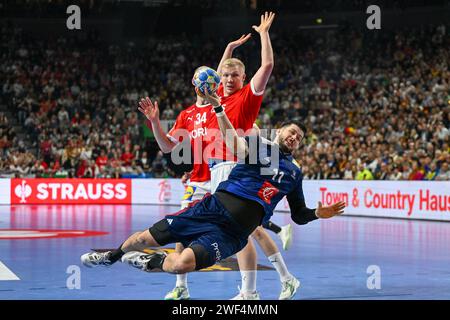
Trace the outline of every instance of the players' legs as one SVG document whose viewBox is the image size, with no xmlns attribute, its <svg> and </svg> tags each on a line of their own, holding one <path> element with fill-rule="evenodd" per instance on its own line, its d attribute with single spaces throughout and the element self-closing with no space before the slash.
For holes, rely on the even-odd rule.
<svg viewBox="0 0 450 320">
<path fill-rule="evenodd" d="M 288 224 L 280 227 L 271 221 L 266 222 L 268 223 L 263 224 L 263 227 L 273 232 L 279 236 L 284 250 L 288 250 L 290 247 L 292 243 L 293 238 L 292 235 L 292 228 L 291 224 Z"/>
<path fill-rule="evenodd" d="M 174 288 L 165 295 L 164 299 L 167 300 L 183 300 L 190 299 L 190 296 L 188 288 L 187 277 L 187 273 L 182 273 L 176 272 L 176 284 Z M 176 243 L 175 248 L 175 252 L 176 254 L 181 255 L 184 249 L 184 246 L 180 243 Z"/>
<path fill-rule="evenodd" d="M 151 247 L 158 247 L 160 246 L 157 242 L 152 235 L 149 230 L 146 230 L 141 232 L 137 232 L 132 235 L 123 243 L 116 249 L 111 251 L 103 252 L 95 252 L 87 253 L 81 256 L 81 261 L 85 266 L 90 267 L 101 265 L 109 266 L 113 264 L 122 258 L 124 254 L 128 252 L 135 251 L 142 251 L 146 248 Z"/>
<path fill-rule="evenodd" d="M 187 287 L 187 274 L 185 273 L 180 273 L 175 277 L 177 278 L 176 283 L 176 287 L 183 286 L 183 287 Z M 181 243 L 176 243 L 175 250 L 175 252 L 181 255 L 181 254 L 185 248 L 184 247 Z"/>
<path fill-rule="evenodd" d="M 147 248 L 150 247 L 159 247 L 160 245 L 154 238 L 152 234 L 151 234 L 149 230 L 146 230 L 142 232 L 138 232 L 134 234 L 125 241 L 120 248 L 124 253 L 132 251 L 142 251 Z"/>
<path fill-rule="evenodd" d="M 180 243 L 180 247 L 182 248 L 181 252 L 175 252 L 170 254 L 166 257 L 162 266 L 163 271 L 171 273 L 180 274 L 180 273 L 185 274 L 185 273 L 195 271 L 196 267 L 196 261 L 194 252 L 192 248 L 187 248 L 183 249 L 183 247 Z"/>
<path fill-rule="evenodd" d="M 176 273 L 176 284 L 174 288 L 165 295 L 165 300 L 182 300 L 189 299 L 190 297 L 188 289 L 187 273 Z M 186 188 L 181 205 L 181 209 L 185 209 L 194 201 L 202 199 L 206 193 L 210 191 L 210 185 L 208 181 L 201 184 L 201 186 L 197 185 L 196 186 L 190 185 Z M 184 246 L 180 243 L 176 243 L 175 250 L 176 253 L 180 254 L 184 251 Z"/>
<path fill-rule="evenodd" d="M 253 238 L 257 241 L 263 251 L 277 271 L 280 277 L 280 281 L 282 282 L 288 279 L 293 276 L 289 272 L 283 258 L 280 253 L 278 248 L 276 244 L 266 231 L 261 227 L 257 227 L 252 234 Z"/>
<path fill-rule="evenodd" d="M 248 243 L 241 251 L 236 254 L 241 275 L 241 285 L 240 294 L 232 299 L 242 300 L 251 299 L 259 299 L 259 295 L 256 290 L 257 266 L 257 256 L 255 247 L 253 241 L 249 236 Z"/>
</svg>

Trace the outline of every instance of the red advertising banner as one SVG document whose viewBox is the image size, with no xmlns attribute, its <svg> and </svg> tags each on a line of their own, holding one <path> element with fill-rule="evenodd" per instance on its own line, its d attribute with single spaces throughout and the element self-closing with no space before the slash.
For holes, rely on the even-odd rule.
<svg viewBox="0 0 450 320">
<path fill-rule="evenodd" d="M 25 179 L 11 179 L 11 204 L 131 204 L 132 196 L 132 187 L 131 180 L 127 179 Z"/>
</svg>

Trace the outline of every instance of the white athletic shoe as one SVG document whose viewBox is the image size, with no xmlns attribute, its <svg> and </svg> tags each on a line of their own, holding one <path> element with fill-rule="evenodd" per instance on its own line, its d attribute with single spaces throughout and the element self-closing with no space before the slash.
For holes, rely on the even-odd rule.
<svg viewBox="0 0 450 320">
<path fill-rule="evenodd" d="M 290 247 L 292 243 L 292 228 L 291 224 L 289 224 L 281 227 L 281 231 L 278 234 L 282 242 L 283 248 L 284 250 L 288 250 Z"/>
<path fill-rule="evenodd" d="M 165 300 L 186 300 L 190 299 L 188 288 L 184 286 L 176 286 L 173 290 L 167 293 L 164 299 Z"/>
<path fill-rule="evenodd" d="M 84 254 L 80 258 L 82 263 L 87 267 L 91 268 L 97 266 L 103 265 L 104 266 L 108 266 L 112 265 L 112 263 L 109 259 L 110 250 L 106 252 L 92 252 Z"/>
<path fill-rule="evenodd" d="M 291 300 L 294 296 L 296 294 L 297 290 L 300 286 L 300 281 L 293 276 L 291 278 L 283 282 L 282 283 L 282 290 L 279 297 L 279 300 Z"/>
<path fill-rule="evenodd" d="M 164 252 L 156 252 L 152 254 L 147 254 L 142 252 L 136 251 L 131 251 L 122 256 L 121 260 L 122 262 L 130 265 L 135 268 L 139 269 L 146 272 L 150 272 L 151 270 L 148 266 L 148 262 L 154 257 L 158 255 L 162 256 L 166 256 L 168 255 Z"/>
<path fill-rule="evenodd" d="M 234 297 L 231 299 L 229 300 L 260 300 L 260 296 L 258 292 L 256 291 L 252 292 L 254 293 L 249 293 L 241 291 L 239 287 L 238 286 L 239 294 Z"/>
</svg>

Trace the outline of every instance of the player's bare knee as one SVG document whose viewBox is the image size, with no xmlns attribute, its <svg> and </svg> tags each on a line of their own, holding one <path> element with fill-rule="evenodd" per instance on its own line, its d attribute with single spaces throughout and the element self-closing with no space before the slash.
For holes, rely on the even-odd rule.
<svg viewBox="0 0 450 320">
<path fill-rule="evenodd" d="M 181 274 L 189 272 L 194 271 L 194 269 L 193 264 L 180 258 L 179 258 L 177 259 L 176 259 L 173 265 L 173 272 L 179 274 Z"/>
<path fill-rule="evenodd" d="M 263 232 L 264 232 L 261 227 L 257 227 L 253 232 L 252 235 L 255 240 L 259 241 L 263 240 L 264 236 Z"/>
<path fill-rule="evenodd" d="M 136 240 L 137 244 L 142 245 L 146 245 L 150 246 L 152 245 L 150 239 L 150 238 L 147 231 L 143 231 L 145 232 L 141 232 L 136 238 Z"/>
</svg>

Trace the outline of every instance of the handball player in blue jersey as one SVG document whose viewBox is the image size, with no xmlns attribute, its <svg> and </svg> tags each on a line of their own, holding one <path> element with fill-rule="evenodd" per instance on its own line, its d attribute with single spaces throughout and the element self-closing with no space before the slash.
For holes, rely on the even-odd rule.
<svg viewBox="0 0 450 320">
<path fill-rule="evenodd" d="M 118 249 L 102 253 L 93 252 L 84 254 L 81 258 L 83 264 L 89 267 L 100 265 L 110 265 L 120 260 L 144 271 L 159 269 L 171 273 L 184 273 L 205 268 L 240 251 L 247 243 L 248 237 L 256 227 L 269 221 L 278 202 L 286 195 L 290 207 L 292 220 L 297 224 L 305 224 L 319 218 L 327 219 L 343 213 L 345 202 L 338 202 L 330 206 L 323 206 L 320 202 L 316 209 L 306 208 L 302 187 L 302 173 L 299 166 L 292 157 L 292 153 L 299 148 L 306 132 L 304 125 L 293 121 L 288 121 L 279 128 L 273 142 L 258 136 L 239 137 L 227 117 L 218 96 L 208 96 L 218 120 L 219 126 L 228 148 L 236 154 L 239 160 L 226 181 L 220 183 L 215 193 L 193 203 L 188 207 L 176 213 L 168 215 L 145 231 L 136 233 L 127 239 Z M 145 248 L 162 246 L 180 241 L 186 248 L 180 253 L 166 253 L 161 251 L 151 254 L 142 253 Z"/>
</svg>

